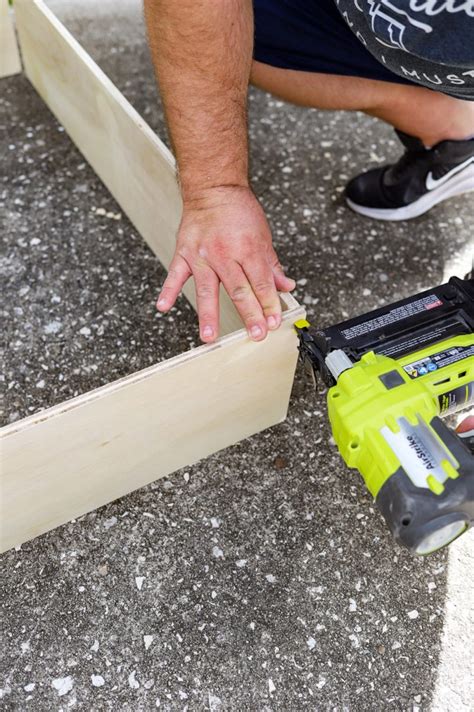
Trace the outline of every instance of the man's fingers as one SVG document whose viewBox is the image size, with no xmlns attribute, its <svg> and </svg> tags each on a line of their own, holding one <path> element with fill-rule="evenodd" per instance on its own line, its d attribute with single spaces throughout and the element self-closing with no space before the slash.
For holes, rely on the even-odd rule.
<svg viewBox="0 0 474 712">
<path fill-rule="evenodd" d="M 280 291 L 284 292 L 288 292 L 293 290 L 297 286 L 294 280 L 286 276 L 283 269 L 278 262 L 272 266 L 272 269 L 276 288 Z"/>
<path fill-rule="evenodd" d="M 186 261 L 180 255 L 175 255 L 170 265 L 169 271 L 160 293 L 157 303 L 158 310 L 164 312 L 168 311 L 174 304 L 183 286 L 191 275 L 191 271 Z"/>
<path fill-rule="evenodd" d="M 259 341 L 265 338 L 267 334 L 267 324 L 262 309 L 242 268 L 235 262 L 223 264 L 219 272 L 219 276 L 227 292 L 234 303 L 243 321 L 251 339 L 255 341 Z"/>
<path fill-rule="evenodd" d="M 474 416 L 467 416 L 457 425 L 456 432 L 459 434 L 463 434 L 473 432 L 474 434 Z"/>
<path fill-rule="evenodd" d="M 219 328 L 219 280 L 212 268 L 205 266 L 194 270 L 194 275 L 198 316 L 199 316 L 200 334 L 201 340 L 205 342 L 211 342 L 215 340 L 218 334 Z"/>
<path fill-rule="evenodd" d="M 243 266 L 247 277 L 254 293 L 263 310 L 269 330 L 278 328 L 281 322 L 281 306 L 279 297 L 276 289 L 274 276 L 271 268 L 267 261 L 263 259 L 257 259 L 252 262 L 246 262 Z"/>
</svg>

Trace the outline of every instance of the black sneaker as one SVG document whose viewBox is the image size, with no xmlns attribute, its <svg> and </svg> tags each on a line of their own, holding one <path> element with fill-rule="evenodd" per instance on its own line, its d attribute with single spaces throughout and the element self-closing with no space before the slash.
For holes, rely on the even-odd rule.
<svg viewBox="0 0 474 712">
<path fill-rule="evenodd" d="M 396 131 L 399 138 L 406 148 L 405 152 L 398 162 L 392 165 L 373 169 L 359 175 L 350 181 L 345 190 L 346 201 L 350 208 L 363 215 L 382 220 L 404 220 L 419 216 L 446 199 L 462 193 L 474 190 L 474 139 L 457 141 L 445 140 L 427 150 L 419 139 L 400 132 Z"/>
</svg>

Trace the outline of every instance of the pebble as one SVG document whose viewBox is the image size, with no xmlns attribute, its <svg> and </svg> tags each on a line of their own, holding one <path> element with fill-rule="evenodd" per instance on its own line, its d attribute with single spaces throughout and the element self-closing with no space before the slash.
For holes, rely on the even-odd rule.
<svg viewBox="0 0 474 712">
<path fill-rule="evenodd" d="M 145 649 L 148 650 L 150 647 L 154 639 L 154 636 L 152 635 L 144 635 L 143 637 Z"/>
<path fill-rule="evenodd" d="M 67 677 L 53 679 L 51 684 L 58 693 L 59 696 L 63 696 L 70 692 L 73 687 L 74 682 L 72 676 L 65 676 Z"/>
<path fill-rule="evenodd" d="M 140 683 L 135 679 L 136 671 L 134 670 L 129 674 L 128 679 L 128 683 L 131 689 L 137 689 L 140 687 Z"/>
<path fill-rule="evenodd" d="M 44 326 L 44 333 L 49 334 L 55 334 L 59 332 L 61 330 L 62 326 L 61 322 L 53 320 Z"/>
</svg>

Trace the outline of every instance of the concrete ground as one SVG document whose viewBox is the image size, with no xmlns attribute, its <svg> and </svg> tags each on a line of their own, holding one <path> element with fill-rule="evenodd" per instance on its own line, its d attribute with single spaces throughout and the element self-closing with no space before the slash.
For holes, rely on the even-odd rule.
<svg viewBox="0 0 474 712">
<path fill-rule="evenodd" d="M 452 547 L 449 559 L 457 564 L 450 579 L 447 553 L 416 560 L 395 546 L 358 477 L 346 470 L 330 442 L 323 395 L 307 389 L 299 371 L 286 422 L 3 555 L 1 584 L 4 650 L 0 662 L 1 705 L 4 710 L 196 710 L 252 712 L 317 710 L 361 712 L 434 710 L 460 712 L 469 709 L 469 623 L 467 583 L 472 560 L 469 535 Z M 187 349 L 198 341 L 194 314 L 183 299 L 169 317 L 156 314 L 153 303 L 164 272 L 24 77 L 0 79 L 0 150 L 5 171 L 0 178 L 0 222 L 7 250 L 1 264 L 6 283 L 2 316 L 6 316 L 5 422 L 10 422 Z M 298 282 L 297 294 L 314 322 L 326 325 L 439 283 L 452 268 L 462 273 L 464 259 L 472 248 L 474 217 L 472 197 L 454 199 L 411 223 L 379 224 L 350 213 L 341 202 L 341 190 L 350 175 L 398 156 L 399 146 L 390 128 L 357 114 L 318 113 L 288 106 L 254 90 L 249 101 L 253 184 L 269 215 L 281 260 Z M 50 5 L 161 137 L 165 132 L 144 37 L 139 5 L 135 0 L 97 3 L 51 0 Z"/>
</svg>

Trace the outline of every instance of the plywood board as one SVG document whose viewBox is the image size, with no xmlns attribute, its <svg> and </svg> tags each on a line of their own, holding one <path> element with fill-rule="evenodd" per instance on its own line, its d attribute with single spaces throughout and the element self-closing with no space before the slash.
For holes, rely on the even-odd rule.
<svg viewBox="0 0 474 712">
<path fill-rule="evenodd" d="M 9 9 L 9 5 L 8 0 L 0 0 L 0 78 L 10 76 L 21 72 L 21 63 L 12 20 L 12 15 Z"/>
<path fill-rule="evenodd" d="M 36 536 L 144 485 L 285 419 L 298 351 L 292 323 L 304 312 L 299 307 L 286 312 L 282 327 L 260 343 L 251 342 L 243 331 L 224 337 L 213 345 L 206 345 L 4 428 L 1 443 L 2 480 L 1 489 L 1 546 L 2 551 Z"/>
</svg>

